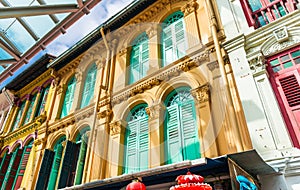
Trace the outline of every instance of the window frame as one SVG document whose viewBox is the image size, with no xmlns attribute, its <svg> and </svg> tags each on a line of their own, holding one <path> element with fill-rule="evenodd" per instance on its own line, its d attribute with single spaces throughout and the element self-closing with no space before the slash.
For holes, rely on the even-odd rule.
<svg viewBox="0 0 300 190">
<path fill-rule="evenodd" d="M 95 88 L 97 76 L 97 67 L 95 63 L 93 63 L 88 69 L 85 79 L 83 89 L 83 95 L 82 93 L 80 108 L 83 108 L 87 106 L 91 103 L 92 97 L 93 97 L 95 92 Z M 91 79 L 90 83 L 87 83 L 89 78 L 87 77 L 91 77 Z M 85 89 L 89 87 L 89 90 Z M 90 84 L 89 85 L 89 86 L 86 85 Z"/>
</svg>

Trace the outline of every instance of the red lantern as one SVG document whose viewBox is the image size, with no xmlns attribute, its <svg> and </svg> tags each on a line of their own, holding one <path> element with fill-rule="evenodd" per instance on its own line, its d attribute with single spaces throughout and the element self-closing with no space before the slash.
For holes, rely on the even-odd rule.
<svg viewBox="0 0 300 190">
<path fill-rule="evenodd" d="M 142 183 L 137 180 L 133 180 L 130 184 L 127 185 L 126 190 L 146 190 L 146 186 Z"/>
<path fill-rule="evenodd" d="M 208 184 L 207 183 L 203 183 L 204 179 L 202 176 L 198 175 L 191 174 L 190 172 L 186 172 L 188 173 L 185 175 L 181 175 L 176 178 L 178 185 L 173 186 L 169 189 L 172 190 L 212 190 L 212 187 Z"/>
</svg>

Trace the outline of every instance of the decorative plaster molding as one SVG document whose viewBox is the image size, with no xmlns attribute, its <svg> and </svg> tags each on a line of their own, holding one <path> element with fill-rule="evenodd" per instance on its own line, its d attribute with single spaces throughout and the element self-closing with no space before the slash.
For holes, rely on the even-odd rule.
<svg viewBox="0 0 300 190">
<path fill-rule="evenodd" d="M 184 16 L 190 15 L 189 14 L 194 12 L 198 9 L 199 5 L 196 0 L 192 0 L 194 1 L 188 3 L 184 6 L 181 8 L 181 10 L 184 14 Z"/>
<path fill-rule="evenodd" d="M 157 25 L 153 24 L 147 31 L 146 29 L 146 34 L 148 35 L 149 39 L 155 36 L 157 36 L 158 33 L 160 29 L 160 25 L 158 23 Z"/>
<path fill-rule="evenodd" d="M 212 70 L 217 69 L 219 68 L 219 65 L 217 61 L 213 61 L 215 62 L 208 63 L 207 66 L 210 71 L 214 71 Z"/>
<path fill-rule="evenodd" d="M 163 103 L 159 103 L 157 104 L 150 106 L 152 107 L 147 107 L 146 110 L 147 115 L 148 113 L 149 119 L 149 120 L 153 120 L 159 118 L 159 117 L 161 114 L 162 110 L 165 110 L 165 105 Z"/>
<path fill-rule="evenodd" d="M 82 59 L 83 55 L 82 55 L 78 57 L 70 63 L 68 64 L 58 71 L 58 76 L 61 77 L 66 76 L 64 75 L 71 73 L 69 72 L 73 73 L 74 73 L 74 72 L 78 66 Z"/>
<path fill-rule="evenodd" d="M 121 134 L 122 128 L 122 127 L 126 125 L 125 122 L 126 121 L 120 120 L 118 121 L 113 121 L 113 122 L 109 124 L 110 128 L 110 135 L 112 136 Z"/>
<path fill-rule="evenodd" d="M 285 41 L 281 43 L 277 42 L 277 41 L 270 46 L 265 49 L 262 49 L 262 51 L 265 56 L 270 55 L 276 52 L 278 52 L 282 50 L 292 46 L 296 44 L 300 43 L 300 38 L 292 38 L 291 40 L 291 38 L 287 41 Z"/>
<path fill-rule="evenodd" d="M 80 69 L 76 68 L 75 70 L 75 74 L 76 82 L 81 82 L 82 78 L 82 71 Z"/>
<path fill-rule="evenodd" d="M 194 89 L 193 89 L 190 91 L 192 96 L 193 96 L 196 102 L 200 103 L 204 103 L 210 100 L 210 87 L 208 83 L 205 84 L 200 86 Z"/>
<path fill-rule="evenodd" d="M 284 27 L 278 29 L 274 31 L 273 30 L 273 34 L 277 41 L 278 42 L 280 43 L 285 41 L 288 40 L 289 36 L 287 30 L 287 29 L 284 25 Z"/>
<path fill-rule="evenodd" d="M 256 73 L 261 72 L 259 71 L 264 71 L 266 67 L 265 64 L 265 60 L 263 55 L 261 54 L 255 57 L 250 60 L 249 59 L 249 63 L 250 69 L 251 69 L 253 74 Z"/>
<path fill-rule="evenodd" d="M 113 112 L 111 109 L 106 109 L 108 110 L 105 110 L 101 112 L 98 113 L 98 119 L 102 119 L 111 115 Z"/>
<path fill-rule="evenodd" d="M 127 54 L 128 50 L 128 47 L 123 47 L 123 48 L 119 50 L 119 55 L 122 56 L 126 54 Z"/>
</svg>

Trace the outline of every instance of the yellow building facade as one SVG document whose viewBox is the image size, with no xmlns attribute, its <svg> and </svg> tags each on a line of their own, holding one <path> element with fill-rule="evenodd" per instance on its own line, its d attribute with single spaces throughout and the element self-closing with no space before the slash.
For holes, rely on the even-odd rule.
<svg viewBox="0 0 300 190">
<path fill-rule="evenodd" d="M 15 96 L 13 107 L 7 115 L 7 120 L 3 123 L 1 137 L 1 169 L 0 177 L 2 189 L 57 189 L 74 186 L 80 188 L 80 184 L 91 184 L 96 181 L 108 179 L 105 183 L 109 188 L 109 179 L 125 176 L 125 181 L 130 179 L 130 175 L 135 177 L 149 175 L 149 171 L 182 163 L 188 160 L 197 161 L 202 158 L 214 158 L 225 155 L 250 150 L 252 146 L 228 57 L 220 45 L 225 38 L 215 4 L 208 0 L 179 1 L 175 0 L 161 0 L 157 1 L 137 1 L 104 23 L 74 46 L 58 57 L 48 59 L 43 73 L 16 91 L 8 88 Z M 3 169 L 11 170 L 11 174 L 5 174 Z M 168 184 L 160 189 L 167 189 Z M 113 186 L 109 189 L 119 189 Z M 27 153 L 26 164 L 24 159 Z"/>
</svg>

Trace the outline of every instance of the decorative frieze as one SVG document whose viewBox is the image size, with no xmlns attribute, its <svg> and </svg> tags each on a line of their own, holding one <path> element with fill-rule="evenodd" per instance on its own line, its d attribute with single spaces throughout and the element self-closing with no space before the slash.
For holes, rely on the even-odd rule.
<svg viewBox="0 0 300 190">
<path fill-rule="evenodd" d="M 184 14 L 186 16 L 193 12 L 194 12 L 198 9 L 199 5 L 196 1 L 197 0 L 193 0 L 193 1 L 188 3 L 184 6 L 181 8 L 181 10 Z"/>
<path fill-rule="evenodd" d="M 289 47 L 291 47 L 296 44 L 300 43 L 300 38 L 295 38 L 291 39 L 289 41 L 285 41 L 281 43 L 278 43 L 276 40 L 276 43 L 274 43 L 269 47 L 262 50 L 264 55 L 266 56 L 272 54 L 276 52 L 280 52 L 280 51 Z"/>
<path fill-rule="evenodd" d="M 113 105 L 118 104 L 137 94 L 142 93 L 146 90 L 150 89 L 154 86 L 160 85 L 159 84 L 163 81 L 167 81 L 174 77 L 178 76 L 182 72 L 186 72 L 193 68 L 198 66 L 207 61 L 209 61 L 209 54 L 210 50 L 204 52 L 198 56 L 191 59 L 186 59 L 186 61 L 175 63 L 175 66 L 163 68 L 151 74 L 152 77 L 145 78 L 142 82 L 133 86 L 129 86 L 128 88 L 118 92 L 114 93 L 112 99 L 112 103 Z"/>
<path fill-rule="evenodd" d="M 121 134 L 122 128 L 122 127 L 126 125 L 125 122 L 126 121 L 120 120 L 118 121 L 113 121 L 113 122 L 109 124 L 110 128 L 110 135 L 112 136 Z"/>
<path fill-rule="evenodd" d="M 210 100 L 210 87 L 208 83 L 205 84 L 200 86 L 194 89 L 193 89 L 190 91 L 192 96 L 193 96 L 196 102 L 200 103 L 204 103 Z"/>
<path fill-rule="evenodd" d="M 165 105 L 163 103 L 159 103 L 157 104 L 150 106 L 152 107 L 147 107 L 146 110 L 147 115 L 148 113 L 149 119 L 149 120 L 153 120 L 159 118 L 159 117 L 161 114 L 164 109 L 165 111 Z"/>
<path fill-rule="evenodd" d="M 107 110 L 102 111 L 98 113 L 98 119 L 102 119 L 111 115 L 113 112 L 111 109 L 107 109 Z"/>
</svg>

